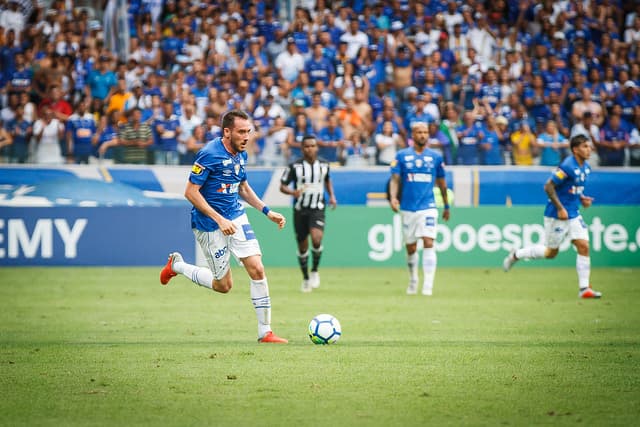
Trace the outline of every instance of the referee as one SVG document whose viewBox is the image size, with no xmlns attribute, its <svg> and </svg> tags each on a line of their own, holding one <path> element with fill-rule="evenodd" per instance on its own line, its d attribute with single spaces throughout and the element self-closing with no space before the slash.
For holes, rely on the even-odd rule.
<svg viewBox="0 0 640 427">
<path fill-rule="evenodd" d="M 323 248 L 322 244 L 325 222 L 325 189 L 329 196 L 329 204 L 334 210 L 337 204 L 330 176 L 330 167 L 328 162 L 318 158 L 318 145 L 315 135 L 304 135 L 301 146 L 303 157 L 290 164 L 283 174 L 280 188 L 281 192 L 294 196 L 294 225 L 298 249 L 298 261 L 303 275 L 302 292 L 309 292 L 320 285 L 320 280 L 318 268 Z M 309 246 L 309 235 L 311 239 L 312 264 L 311 273 L 308 270 Z"/>
</svg>

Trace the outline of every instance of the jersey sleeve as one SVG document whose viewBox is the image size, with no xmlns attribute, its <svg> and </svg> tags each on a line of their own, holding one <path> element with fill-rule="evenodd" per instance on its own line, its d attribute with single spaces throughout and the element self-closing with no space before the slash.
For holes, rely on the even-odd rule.
<svg viewBox="0 0 640 427">
<path fill-rule="evenodd" d="M 445 178 L 444 159 L 440 156 L 439 155 L 438 160 L 436 167 L 436 179 L 441 178 Z"/>
<path fill-rule="evenodd" d="M 189 178 L 189 181 L 197 185 L 203 185 L 207 179 L 209 175 L 210 171 L 208 167 L 212 164 L 212 160 L 204 152 L 202 149 L 197 155 L 193 165 L 192 166 Z"/>
<path fill-rule="evenodd" d="M 401 175 L 401 162 L 399 161 L 399 157 L 400 153 L 397 153 L 395 158 L 392 161 L 390 165 L 390 170 L 392 175 L 394 174 Z"/>
<path fill-rule="evenodd" d="M 282 175 L 280 180 L 281 184 L 285 185 L 285 186 L 290 184 L 293 180 L 295 174 L 293 166 L 291 163 L 285 170 Z"/>
<path fill-rule="evenodd" d="M 572 171 L 563 163 L 552 173 L 551 178 L 552 182 L 556 185 L 560 185 L 568 179 L 570 178 Z"/>
</svg>

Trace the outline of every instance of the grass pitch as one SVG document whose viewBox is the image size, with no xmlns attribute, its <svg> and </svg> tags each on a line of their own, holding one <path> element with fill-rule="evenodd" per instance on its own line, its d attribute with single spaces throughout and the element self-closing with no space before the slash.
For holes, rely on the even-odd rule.
<svg viewBox="0 0 640 427">
<path fill-rule="evenodd" d="M 605 295 L 600 301 L 579 301 L 574 269 L 516 268 L 511 272 L 477 269 L 439 269 L 433 297 L 405 296 L 406 276 L 404 269 L 323 269 L 321 288 L 308 295 L 299 292 L 300 278 L 297 269 L 267 269 L 272 296 L 274 332 L 291 340 L 289 345 L 257 345 L 256 322 L 244 272 L 235 268 L 235 288 L 225 296 L 197 287 L 182 277 L 175 277 L 167 288 L 159 285 L 157 268 L 0 268 L 0 426 L 341 426 L 544 425 L 633 426 L 640 418 L 640 300 L 639 270 L 597 269 L 592 272 L 594 286 Z M 332 346 L 314 346 L 305 334 L 308 322 L 316 313 L 333 313 L 342 323 L 343 337 Z"/>
</svg>

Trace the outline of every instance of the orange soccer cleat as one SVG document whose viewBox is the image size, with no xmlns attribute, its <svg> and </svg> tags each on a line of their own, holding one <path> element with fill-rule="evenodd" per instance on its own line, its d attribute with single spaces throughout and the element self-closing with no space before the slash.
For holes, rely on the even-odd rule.
<svg viewBox="0 0 640 427">
<path fill-rule="evenodd" d="M 579 293 L 579 297 L 585 299 L 596 299 L 601 298 L 602 295 L 601 292 L 594 291 L 591 287 L 586 287 L 588 288 L 581 289 Z"/>
<path fill-rule="evenodd" d="M 276 335 L 271 331 L 268 331 L 262 338 L 258 339 L 259 344 L 260 343 L 279 343 L 284 344 L 288 343 L 288 339 L 281 338 Z"/>
<path fill-rule="evenodd" d="M 178 261 L 182 261 L 182 257 L 179 253 L 175 252 L 169 255 L 168 260 L 166 264 L 163 268 L 160 273 L 160 281 L 162 285 L 166 285 L 173 277 L 177 276 L 177 272 L 174 272 L 173 267 L 174 263 Z"/>
</svg>

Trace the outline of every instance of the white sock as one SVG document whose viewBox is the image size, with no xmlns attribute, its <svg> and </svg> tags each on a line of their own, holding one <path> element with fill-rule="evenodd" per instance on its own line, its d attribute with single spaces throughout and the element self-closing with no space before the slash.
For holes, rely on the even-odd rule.
<svg viewBox="0 0 640 427">
<path fill-rule="evenodd" d="M 544 245 L 533 245 L 516 250 L 515 254 L 516 258 L 521 259 L 527 260 L 532 259 L 537 259 L 544 258 L 545 250 L 546 249 Z"/>
<path fill-rule="evenodd" d="M 429 290 L 433 289 L 433 285 L 434 281 L 437 263 L 437 256 L 435 248 L 424 248 L 423 251 L 422 264 L 424 277 L 423 288 Z"/>
<path fill-rule="evenodd" d="M 590 281 L 590 257 L 587 256 L 577 255 L 576 262 L 576 268 L 578 276 L 579 288 L 582 289 L 589 287 Z"/>
<path fill-rule="evenodd" d="M 174 271 L 182 274 L 197 285 L 210 289 L 212 289 L 212 285 L 214 277 L 212 272 L 207 268 L 197 266 L 183 262 L 176 262 L 173 266 Z"/>
<path fill-rule="evenodd" d="M 250 291 L 251 299 L 255 309 L 258 322 L 258 337 L 262 338 L 267 332 L 271 331 L 270 322 L 271 324 L 271 306 L 267 279 L 265 278 L 261 280 L 251 280 Z"/>
<path fill-rule="evenodd" d="M 407 265 L 409 270 L 409 274 L 410 282 L 415 283 L 418 281 L 418 253 L 417 251 L 410 255 L 407 255 Z"/>
</svg>

